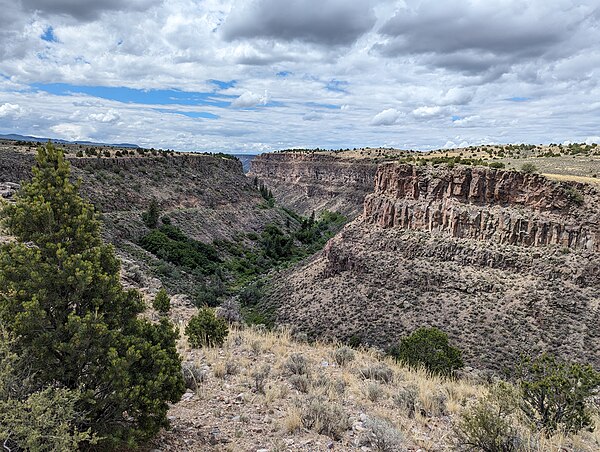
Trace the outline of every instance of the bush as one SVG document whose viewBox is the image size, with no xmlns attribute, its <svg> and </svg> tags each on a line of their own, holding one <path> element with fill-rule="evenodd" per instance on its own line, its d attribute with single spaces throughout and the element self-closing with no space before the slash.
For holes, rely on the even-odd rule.
<svg viewBox="0 0 600 452">
<path fill-rule="evenodd" d="M 243 319 L 242 320 L 241 308 L 240 303 L 235 299 L 226 299 L 220 306 L 216 308 L 215 315 L 229 323 L 241 323 Z"/>
<path fill-rule="evenodd" d="M 182 372 L 185 384 L 185 387 L 192 390 L 196 390 L 200 384 L 204 382 L 206 378 L 206 372 L 200 367 L 196 364 L 191 362 L 185 362 L 182 366 Z"/>
<path fill-rule="evenodd" d="M 301 407 L 301 417 L 303 426 L 308 429 L 315 431 L 320 434 L 329 436 L 335 440 L 339 440 L 344 432 L 348 430 L 351 426 L 349 418 L 340 405 L 327 402 L 317 397 L 310 397 L 304 401 Z"/>
<path fill-rule="evenodd" d="M 579 206 L 583 204 L 584 200 L 584 197 L 582 193 L 575 188 L 573 187 L 567 187 L 564 191 L 567 198 L 570 202 L 574 204 Z"/>
<path fill-rule="evenodd" d="M 502 169 L 505 168 L 505 164 L 501 162 L 491 162 L 489 165 L 490 168 L 498 169 Z"/>
<path fill-rule="evenodd" d="M 600 386 L 600 374 L 589 365 L 563 362 L 548 354 L 543 354 L 536 359 L 524 358 L 518 369 L 518 375 L 522 399 L 522 408 L 527 417 L 535 424 L 537 428 L 550 434 L 560 431 L 567 433 L 575 433 L 583 429 L 593 431 L 592 411 L 589 406 L 590 399 L 597 394 Z"/>
<path fill-rule="evenodd" d="M 295 353 L 290 355 L 284 364 L 284 368 L 286 372 L 292 375 L 307 375 L 309 372 L 309 368 L 308 361 L 302 354 Z"/>
<path fill-rule="evenodd" d="M 167 314 L 170 309 L 170 299 L 165 289 L 160 289 L 156 295 L 153 301 L 153 308 L 161 314 Z"/>
<path fill-rule="evenodd" d="M 385 383 L 390 383 L 393 379 L 393 370 L 383 363 L 379 363 L 379 364 L 360 369 L 359 374 L 363 379 L 370 379 L 378 381 Z"/>
<path fill-rule="evenodd" d="M 191 318 L 186 327 L 185 333 L 188 337 L 191 347 L 204 347 L 221 346 L 228 334 L 228 327 L 226 322 L 222 319 L 216 317 L 213 309 L 209 308 L 201 308 L 198 314 Z"/>
<path fill-rule="evenodd" d="M 350 347 L 344 346 L 337 349 L 333 352 L 333 358 L 338 365 L 343 366 L 349 363 L 355 359 L 355 353 Z"/>
<path fill-rule="evenodd" d="M 140 293 L 134 290 L 125 290 L 120 283 L 120 265 L 113 248 L 102 241 L 99 224 L 93 206 L 79 197 L 78 186 L 70 183 L 70 167 L 63 154 L 49 143 L 38 149 L 37 162 L 31 181 L 23 184 L 14 204 L 8 206 L 2 213 L 9 231 L 16 240 L 0 248 L 0 323 L 15 340 L 11 347 L 13 352 L 27 362 L 34 392 L 19 399 L 24 403 L 34 402 L 43 407 L 46 400 L 72 400 L 72 395 L 54 391 L 39 393 L 38 388 L 58 388 L 80 392 L 75 405 L 78 413 L 68 424 L 69 431 L 89 431 L 101 438 L 101 447 L 114 449 L 118 443 L 133 443 L 147 439 L 167 425 L 168 402 L 178 402 L 184 390 L 180 359 L 175 346 L 177 335 L 172 325 L 165 319 L 155 325 L 139 316 L 145 308 Z M 43 399 L 28 399 L 36 393 Z"/>
<path fill-rule="evenodd" d="M 539 171 L 537 167 L 534 164 L 530 163 L 524 163 L 521 167 L 521 172 L 528 174 L 531 174 L 536 173 Z"/>
<path fill-rule="evenodd" d="M 464 366 L 461 355 L 461 351 L 459 349 L 449 345 L 447 334 L 435 328 L 427 328 L 423 327 L 418 329 L 409 336 L 401 339 L 398 346 L 391 351 L 391 354 L 400 362 L 412 368 L 417 368 L 422 366 L 429 372 L 436 375 L 447 376 L 453 375 L 454 371 Z"/>
<path fill-rule="evenodd" d="M 405 412 L 410 418 L 414 417 L 416 410 L 419 393 L 419 390 L 417 386 L 413 384 L 401 387 L 400 387 L 397 392 L 392 398 L 395 405 Z"/>
<path fill-rule="evenodd" d="M 303 393 L 307 393 L 310 388 L 310 381 L 307 375 L 291 375 L 288 380 L 293 389 Z"/>
<path fill-rule="evenodd" d="M 516 410 L 517 404 L 514 389 L 506 383 L 500 383 L 490 389 L 489 394 L 462 413 L 459 421 L 454 427 L 457 444 L 460 449 L 467 450 L 490 452 L 508 452 L 520 450 L 522 442 L 518 430 L 515 426 L 515 420 L 513 416 Z"/>
<path fill-rule="evenodd" d="M 367 430 L 366 436 L 362 439 L 361 443 L 365 443 L 365 442 L 371 446 L 372 450 L 379 452 L 397 452 L 407 450 L 404 444 L 405 442 L 403 434 L 392 424 L 388 421 L 383 419 L 368 417 L 364 424 L 364 425 Z"/>
</svg>

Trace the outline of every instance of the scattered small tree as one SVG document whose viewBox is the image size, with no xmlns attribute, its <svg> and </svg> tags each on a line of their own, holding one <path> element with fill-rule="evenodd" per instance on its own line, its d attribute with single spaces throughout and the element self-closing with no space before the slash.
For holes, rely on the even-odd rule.
<svg viewBox="0 0 600 452">
<path fill-rule="evenodd" d="M 451 376 L 454 371 L 463 367 L 462 354 L 460 350 L 450 345 L 447 334 L 434 327 L 431 328 L 421 327 L 410 335 L 401 339 L 397 347 L 391 349 L 391 354 L 399 361 L 413 368 L 424 367 L 433 374 L 445 376 Z"/>
<path fill-rule="evenodd" d="M 532 163 L 524 163 L 521 167 L 521 172 L 528 174 L 538 173 L 537 172 L 539 171 L 537 167 L 537 166 Z"/>
<path fill-rule="evenodd" d="M 590 365 L 563 362 L 548 354 L 543 354 L 535 359 L 524 358 L 518 368 L 518 374 L 522 399 L 522 408 L 524 412 L 537 428 L 551 434 L 560 431 L 567 433 L 575 433 L 583 429 L 593 431 L 594 427 L 591 410 L 589 406 L 590 399 L 597 394 L 600 386 L 600 373 L 596 372 Z"/>
<path fill-rule="evenodd" d="M 142 214 L 142 219 L 148 228 L 153 229 L 157 227 L 158 221 L 160 214 L 158 203 L 155 199 L 152 199 L 149 206 L 147 211 Z"/>
<path fill-rule="evenodd" d="M 206 347 L 221 346 L 228 334 L 228 329 L 227 322 L 221 318 L 216 317 L 213 309 L 209 308 L 201 308 L 198 314 L 191 318 L 186 327 L 185 333 L 188 337 L 191 347 Z"/>
<path fill-rule="evenodd" d="M 161 314 L 167 314 L 169 311 L 171 306 L 169 297 L 165 289 L 161 288 L 157 293 L 153 301 L 153 308 Z"/>
</svg>

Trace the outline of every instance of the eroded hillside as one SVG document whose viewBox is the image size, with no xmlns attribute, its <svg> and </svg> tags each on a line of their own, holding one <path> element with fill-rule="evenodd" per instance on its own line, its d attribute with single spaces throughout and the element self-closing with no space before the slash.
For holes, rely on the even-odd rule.
<svg viewBox="0 0 600 452">
<path fill-rule="evenodd" d="M 379 166 L 374 191 L 365 201 L 364 214 L 348 225 L 314 259 L 275 278 L 269 302 L 278 307 L 278 319 L 314 337 L 328 336 L 387 347 L 404 335 L 423 325 L 437 326 L 447 332 L 461 346 L 469 365 L 501 371 L 511 367 L 521 353 L 550 350 L 566 358 L 591 362 L 600 368 L 600 310 L 599 197 L 596 188 L 580 184 L 552 182 L 542 176 L 461 166 L 436 168 L 392 164 Z"/>
</svg>

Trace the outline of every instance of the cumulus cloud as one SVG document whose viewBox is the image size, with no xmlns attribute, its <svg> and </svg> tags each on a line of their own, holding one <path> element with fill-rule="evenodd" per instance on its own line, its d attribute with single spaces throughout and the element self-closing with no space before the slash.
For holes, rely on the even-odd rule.
<svg viewBox="0 0 600 452">
<path fill-rule="evenodd" d="M 399 111 L 393 108 L 388 109 L 384 110 L 374 116 L 371 121 L 371 125 L 380 126 L 378 125 L 383 125 L 387 126 L 396 124 L 399 120 L 402 115 Z"/>
<path fill-rule="evenodd" d="M 82 125 L 67 123 L 61 123 L 51 127 L 52 132 L 56 133 L 60 138 L 66 139 L 70 141 L 85 140 L 89 139 L 89 136 L 86 132 L 86 127 Z"/>
<path fill-rule="evenodd" d="M 249 108 L 254 107 L 260 105 L 266 105 L 268 101 L 268 96 L 266 92 L 262 96 L 249 91 L 246 91 L 232 102 L 231 106 L 235 108 Z"/>
<path fill-rule="evenodd" d="M 92 121 L 104 123 L 112 123 L 116 122 L 121 118 L 117 111 L 113 110 L 109 110 L 109 111 L 101 113 L 93 113 L 87 116 L 87 119 Z"/>
<path fill-rule="evenodd" d="M 258 38 L 291 41 L 295 40 L 327 45 L 348 45 L 353 43 L 362 35 L 371 29 L 375 23 L 376 18 L 370 1 L 324 0 L 259 0 L 249 1 L 245 0 L 236 2 L 232 11 L 221 28 L 222 37 L 227 40 Z"/>
<path fill-rule="evenodd" d="M 15 104 L 7 103 L 3 103 L 5 104 L 0 105 L 0 118 L 8 118 L 15 119 L 21 116 L 25 112 L 19 105 Z"/>
<path fill-rule="evenodd" d="M 422 106 L 414 109 L 412 113 L 415 117 L 420 118 L 430 118 L 442 116 L 448 113 L 445 108 L 438 106 Z"/>
</svg>

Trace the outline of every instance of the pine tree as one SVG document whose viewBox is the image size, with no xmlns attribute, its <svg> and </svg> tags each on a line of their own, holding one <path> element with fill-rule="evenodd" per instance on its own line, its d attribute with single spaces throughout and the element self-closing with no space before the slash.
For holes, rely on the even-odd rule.
<svg viewBox="0 0 600 452">
<path fill-rule="evenodd" d="M 81 396 L 76 408 L 83 416 L 75 427 L 83 431 L 89 428 L 103 438 L 106 447 L 122 442 L 133 443 L 154 434 L 167 423 L 167 401 L 178 401 L 184 390 L 181 372 L 181 360 L 175 346 L 177 335 L 172 324 L 166 318 L 156 325 L 137 317 L 145 309 L 140 293 L 134 290 L 124 290 L 119 279 L 119 263 L 112 246 L 103 243 L 93 206 L 79 196 L 79 184 L 70 182 L 70 167 L 62 152 L 49 144 L 38 149 L 37 162 L 31 182 L 23 184 L 14 204 L 5 208 L 2 213 L 5 225 L 16 241 L 0 247 L 0 321 L 15 339 L 14 351 L 29 363 L 31 374 L 39 388 L 51 386 L 80 391 Z"/>
</svg>

